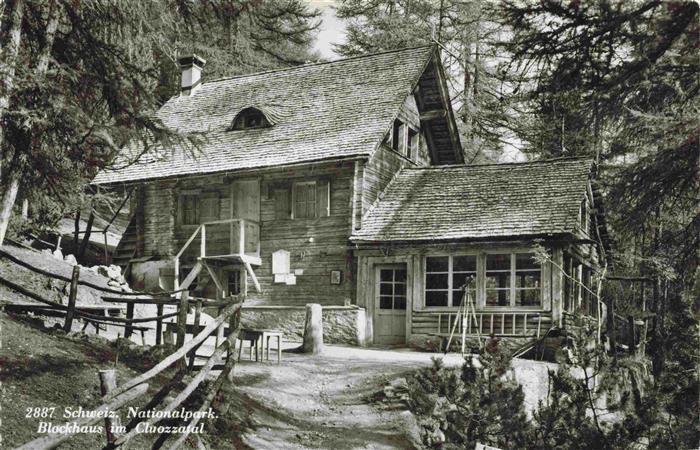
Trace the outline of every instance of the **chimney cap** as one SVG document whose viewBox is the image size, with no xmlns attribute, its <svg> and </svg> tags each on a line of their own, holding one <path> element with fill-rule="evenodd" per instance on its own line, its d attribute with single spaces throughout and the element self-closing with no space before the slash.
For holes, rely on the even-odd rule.
<svg viewBox="0 0 700 450">
<path fill-rule="evenodd" d="M 202 69 L 206 63 L 206 60 L 202 58 L 195 54 L 191 55 L 182 57 L 178 59 L 179 65 L 184 68 L 186 67 L 197 66 Z"/>
</svg>

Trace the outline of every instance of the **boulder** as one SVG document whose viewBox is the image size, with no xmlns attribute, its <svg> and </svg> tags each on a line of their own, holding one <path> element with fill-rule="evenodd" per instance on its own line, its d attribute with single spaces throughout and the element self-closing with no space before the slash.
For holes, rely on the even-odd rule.
<svg viewBox="0 0 700 450">
<path fill-rule="evenodd" d="M 64 256 L 64 261 L 72 265 L 76 265 L 78 264 L 77 260 L 74 255 L 70 254 Z"/>
<path fill-rule="evenodd" d="M 120 278 L 122 274 L 120 266 L 111 264 L 108 268 L 108 271 L 110 278 L 116 279 Z"/>
</svg>

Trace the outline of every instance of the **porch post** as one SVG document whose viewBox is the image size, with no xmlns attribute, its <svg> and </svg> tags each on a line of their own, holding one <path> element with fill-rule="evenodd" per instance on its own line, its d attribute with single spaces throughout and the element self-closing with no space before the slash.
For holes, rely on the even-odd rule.
<svg viewBox="0 0 700 450">
<path fill-rule="evenodd" d="M 551 301 L 552 321 L 553 325 L 561 327 L 562 325 L 563 290 L 564 283 L 563 264 L 563 249 L 559 248 L 553 249 L 551 269 Z"/>
</svg>

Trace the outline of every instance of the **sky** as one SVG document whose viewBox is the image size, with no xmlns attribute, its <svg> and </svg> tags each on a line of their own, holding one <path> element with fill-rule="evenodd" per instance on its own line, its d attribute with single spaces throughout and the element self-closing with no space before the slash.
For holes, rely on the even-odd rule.
<svg viewBox="0 0 700 450">
<path fill-rule="evenodd" d="M 333 7 L 336 1 L 330 0 L 306 0 L 313 7 L 319 9 L 322 13 L 322 21 L 316 42 L 315 47 L 324 58 L 331 60 L 340 58 L 333 50 L 333 43 L 343 43 L 345 39 L 345 28 L 343 23 L 336 16 Z"/>
</svg>

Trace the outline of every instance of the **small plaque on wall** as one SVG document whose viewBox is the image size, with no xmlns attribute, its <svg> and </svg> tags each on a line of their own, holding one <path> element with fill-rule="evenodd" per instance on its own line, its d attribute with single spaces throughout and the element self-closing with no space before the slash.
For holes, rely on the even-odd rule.
<svg viewBox="0 0 700 450">
<path fill-rule="evenodd" d="M 330 276 L 330 284 L 335 285 L 340 285 L 342 281 L 342 271 L 338 270 L 332 270 Z"/>
</svg>

